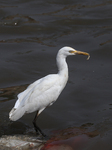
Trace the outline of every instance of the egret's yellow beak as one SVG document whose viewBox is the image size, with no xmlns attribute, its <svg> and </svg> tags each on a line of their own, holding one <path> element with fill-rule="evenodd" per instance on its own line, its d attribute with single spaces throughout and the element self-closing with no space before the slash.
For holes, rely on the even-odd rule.
<svg viewBox="0 0 112 150">
<path fill-rule="evenodd" d="M 88 56 L 87 60 L 89 60 L 90 56 L 89 53 L 80 51 L 75 50 L 74 53 L 80 55 L 87 55 Z"/>
</svg>

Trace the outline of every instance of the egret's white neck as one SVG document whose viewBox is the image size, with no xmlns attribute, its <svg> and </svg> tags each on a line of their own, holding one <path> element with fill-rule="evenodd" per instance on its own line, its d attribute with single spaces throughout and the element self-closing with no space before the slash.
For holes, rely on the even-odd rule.
<svg viewBox="0 0 112 150">
<path fill-rule="evenodd" d="M 62 54 L 58 53 L 56 58 L 58 70 L 59 71 L 58 74 L 61 75 L 66 75 L 67 79 L 68 77 L 68 66 L 66 62 L 66 56 L 65 56 Z"/>
</svg>

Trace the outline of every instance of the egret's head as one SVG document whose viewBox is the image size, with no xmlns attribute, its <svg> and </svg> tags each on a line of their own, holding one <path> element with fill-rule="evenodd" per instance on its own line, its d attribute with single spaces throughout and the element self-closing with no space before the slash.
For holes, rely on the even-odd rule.
<svg viewBox="0 0 112 150">
<path fill-rule="evenodd" d="M 60 50 L 60 54 L 64 55 L 66 57 L 70 55 L 78 55 L 76 54 L 81 55 L 87 55 L 88 56 L 87 61 L 90 57 L 89 53 L 84 52 L 80 51 L 78 51 L 70 47 L 66 47 L 68 46 L 61 48 Z"/>
</svg>

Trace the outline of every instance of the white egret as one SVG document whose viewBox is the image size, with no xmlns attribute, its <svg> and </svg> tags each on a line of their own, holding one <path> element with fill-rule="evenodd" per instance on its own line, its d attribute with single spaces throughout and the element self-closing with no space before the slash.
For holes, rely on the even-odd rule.
<svg viewBox="0 0 112 150">
<path fill-rule="evenodd" d="M 58 70 L 59 70 L 57 74 L 51 74 L 44 77 L 36 81 L 28 86 L 27 89 L 19 94 L 18 95 L 18 99 L 15 104 L 11 111 L 10 110 L 9 116 L 10 120 L 15 121 L 21 118 L 24 114 L 31 113 L 35 111 L 37 111 L 36 115 L 33 121 L 34 129 L 35 127 L 36 132 L 41 134 L 41 135 L 45 136 L 44 134 L 37 125 L 36 122 L 37 118 L 42 111 L 47 107 L 52 105 L 57 99 L 64 88 L 67 82 L 68 78 L 68 67 L 66 61 L 66 57 L 70 55 L 74 55 L 78 54 L 82 55 L 86 55 L 89 57 L 87 58 L 88 60 L 90 56 L 89 53 L 78 51 L 70 47 L 66 47 L 68 46 L 61 48 L 58 53 L 56 58 Z"/>
</svg>

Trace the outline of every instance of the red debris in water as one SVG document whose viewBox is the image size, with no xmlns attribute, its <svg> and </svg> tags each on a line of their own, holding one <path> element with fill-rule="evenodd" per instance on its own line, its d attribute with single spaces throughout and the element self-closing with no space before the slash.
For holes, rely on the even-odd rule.
<svg viewBox="0 0 112 150">
<path fill-rule="evenodd" d="M 96 131 L 88 132 L 88 130 L 84 128 L 85 126 L 83 127 L 77 127 L 69 128 L 62 130 L 53 132 L 52 138 L 47 141 L 47 142 L 41 150 L 75 150 L 73 149 L 78 150 L 83 149 L 86 145 L 90 138 L 90 137 L 94 137 L 98 135 L 100 133 Z"/>
</svg>

